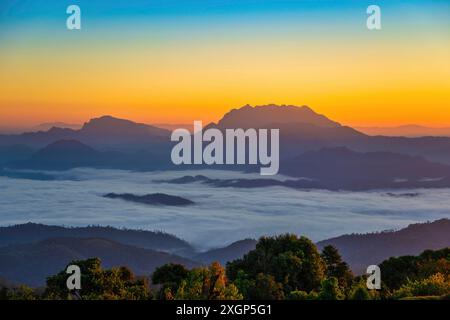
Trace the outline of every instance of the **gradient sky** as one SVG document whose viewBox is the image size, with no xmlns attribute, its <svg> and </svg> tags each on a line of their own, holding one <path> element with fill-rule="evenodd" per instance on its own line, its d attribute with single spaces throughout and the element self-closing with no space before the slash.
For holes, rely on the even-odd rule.
<svg viewBox="0 0 450 320">
<path fill-rule="evenodd" d="M 81 123 L 93 117 L 106 114 L 151 123 L 185 123 L 193 120 L 216 121 L 228 110 L 247 104 L 257 105 L 270 103 L 306 105 L 344 124 L 364 126 L 414 123 L 432 126 L 450 125 L 450 1 L 413 0 L 409 1 L 383 0 L 362 1 L 300 0 L 295 1 L 243 0 L 128 0 L 104 1 L 94 0 L 72 1 L 26 0 L 20 1 L 0 0 L 0 126 L 22 126 L 51 121 Z M 366 30 L 366 7 L 376 3 L 382 8 L 382 31 Z M 66 30 L 66 7 L 71 4 L 79 4 L 82 12 L 82 31 Z"/>
</svg>

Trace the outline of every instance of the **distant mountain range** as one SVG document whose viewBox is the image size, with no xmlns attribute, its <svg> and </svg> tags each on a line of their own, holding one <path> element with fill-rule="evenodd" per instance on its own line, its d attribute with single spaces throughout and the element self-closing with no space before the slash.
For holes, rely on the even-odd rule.
<svg viewBox="0 0 450 320">
<path fill-rule="evenodd" d="M 207 125 L 222 130 L 229 128 L 280 128 L 280 172 L 296 178 L 309 178 L 312 182 L 300 181 L 293 187 L 316 187 L 332 189 L 364 190 L 373 188 L 422 187 L 450 187 L 450 137 L 427 137 L 417 138 L 369 136 L 349 127 L 343 126 L 323 115 L 318 114 L 308 107 L 266 105 L 254 107 L 246 106 L 230 111 L 216 124 Z M 0 175 L 15 176 L 24 176 L 5 169 L 64 170 L 77 167 L 112 168 L 135 170 L 158 170 L 181 169 L 171 163 L 170 154 L 173 144 L 170 140 L 170 131 L 153 126 L 105 116 L 88 121 L 78 130 L 55 128 L 42 132 L 26 133 L 18 135 L 0 135 Z M 257 166 L 235 166 L 226 168 L 251 171 Z M 189 167 L 200 169 L 208 166 L 194 166 Z"/>
<path fill-rule="evenodd" d="M 411 124 L 412 125 L 405 125 L 393 127 L 355 127 L 355 129 L 368 135 L 396 136 L 411 137 L 422 137 L 426 136 L 443 137 L 450 137 L 450 127 L 429 127 Z"/>
<path fill-rule="evenodd" d="M 78 238 L 102 238 L 128 245 L 179 254 L 188 256 L 193 255 L 194 249 L 189 243 L 174 236 L 166 233 L 141 230 L 119 229 L 111 227 L 92 226 L 84 227 L 71 227 L 51 226 L 40 224 L 28 223 L 12 226 L 4 227 L 0 227 L 0 247 L 4 246 L 37 242 L 50 238 L 59 238 L 63 237 Z"/>
<path fill-rule="evenodd" d="M 196 255 L 192 257 L 192 259 L 208 264 L 217 261 L 224 265 L 228 262 L 242 257 L 250 251 L 256 248 L 257 241 L 253 239 L 246 239 L 237 241 L 223 248 L 213 249 Z"/>
<path fill-rule="evenodd" d="M 82 126 L 83 125 L 61 122 L 46 122 L 48 123 L 43 123 L 30 128 L 28 132 L 33 131 L 47 131 L 54 127 L 61 128 L 65 128 L 75 130 L 79 130 Z"/>
<path fill-rule="evenodd" d="M 81 128 L 77 130 L 66 128 L 53 127 L 46 131 L 31 132 L 14 135 L 0 135 L 0 146 L 21 144 L 34 148 L 40 148 L 60 140 L 75 140 L 102 150 L 118 150 L 122 151 L 142 149 L 146 146 L 151 146 L 168 142 L 170 135 L 170 131 L 145 124 L 136 123 L 128 120 L 119 119 L 109 116 L 103 116 L 101 117 L 92 119 L 84 124 Z"/>
<path fill-rule="evenodd" d="M 28 223 L 28 224 L 0 228 L 0 278 L 4 282 L 23 283 L 35 286 L 43 285 L 46 277 L 61 271 L 71 260 L 99 257 L 106 267 L 127 265 L 138 275 L 149 275 L 156 267 L 169 262 L 178 263 L 191 267 L 218 261 L 223 264 L 242 257 L 255 248 L 256 240 L 248 239 L 235 242 L 223 248 L 219 248 L 200 253 L 195 251 L 188 243 L 168 234 L 134 230 L 123 230 L 107 227 L 67 228 Z M 346 235 L 318 242 L 317 245 L 320 249 L 327 245 L 335 246 L 355 273 L 360 274 L 364 273 L 368 265 L 378 264 L 392 256 L 417 255 L 426 250 L 450 247 L 450 219 L 442 219 L 433 222 L 414 224 L 397 231 L 387 231 L 375 233 Z"/>
<path fill-rule="evenodd" d="M 198 182 L 217 187 L 255 188 L 273 186 L 281 186 L 300 189 L 313 189 L 346 190 L 358 191 L 376 189 L 434 188 L 450 187 L 450 166 L 431 162 L 423 158 L 386 152 L 379 152 L 359 153 L 344 147 L 324 148 L 317 151 L 310 151 L 293 158 L 283 159 L 280 166 L 280 173 L 294 178 L 284 180 L 267 178 L 247 179 L 212 179 L 203 175 L 191 176 L 159 181 L 176 184 L 186 184 Z"/>
<path fill-rule="evenodd" d="M 178 263 L 190 268 L 200 265 L 188 259 L 168 253 L 126 245 L 105 239 L 97 238 L 69 238 L 50 238 L 36 243 L 5 246 L 0 248 L 0 272 L 1 276 L 16 283 L 25 283 L 34 286 L 44 285 L 46 277 L 53 275 L 64 269 L 68 263 L 74 260 L 83 260 L 88 258 L 97 257 L 101 259 L 103 265 L 108 268 L 127 265 L 133 272 L 139 275 L 148 275 L 157 267 L 167 263 Z"/>
</svg>

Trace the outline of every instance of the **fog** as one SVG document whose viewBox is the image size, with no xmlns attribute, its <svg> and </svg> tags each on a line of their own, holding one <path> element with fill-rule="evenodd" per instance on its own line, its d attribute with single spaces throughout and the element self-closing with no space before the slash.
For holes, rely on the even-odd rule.
<svg viewBox="0 0 450 320">
<path fill-rule="evenodd" d="M 230 188 L 216 188 L 199 183 L 181 185 L 156 182 L 154 180 L 171 179 L 187 175 L 201 174 L 211 178 L 258 178 L 258 174 L 247 174 L 225 171 L 212 171 L 134 172 L 119 170 L 76 169 L 52 174 L 59 179 L 54 181 L 41 181 L 0 177 L 0 226 L 30 222 L 69 226 L 104 225 L 151 230 L 160 230 L 173 234 L 190 242 L 200 249 L 224 246 L 236 240 L 290 232 L 306 236 L 316 241 L 347 233 L 358 233 L 400 228 L 412 223 L 435 220 L 443 217 L 450 218 L 450 189 L 421 189 L 404 191 L 336 192 L 321 190 L 302 191 L 281 187 L 272 187 L 248 189 Z M 197 203 L 187 207 L 152 206 L 115 199 L 101 197 L 109 192 L 143 194 L 159 192 L 184 197 Z M 419 194 L 413 197 L 394 197 L 386 192 L 400 194 L 404 192 Z"/>
</svg>

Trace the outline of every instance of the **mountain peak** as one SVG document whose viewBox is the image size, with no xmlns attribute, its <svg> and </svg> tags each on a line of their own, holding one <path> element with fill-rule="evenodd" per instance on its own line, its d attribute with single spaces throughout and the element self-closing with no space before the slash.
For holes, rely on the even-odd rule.
<svg viewBox="0 0 450 320">
<path fill-rule="evenodd" d="M 54 153 L 56 152 L 64 154 L 71 153 L 92 153 L 97 152 L 93 148 L 80 142 L 76 140 L 70 139 L 65 140 L 59 140 L 52 143 L 48 145 L 44 148 L 39 151 L 38 154 Z"/>
<path fill-rule="evenodd" d="M 238 109 L 233 109 L 222 117 L 217 126 L 224 128 L 245 128 L 269 126 L 271 124 L 288 124 L 286 123 L 310 124 L 321 127 L 339 127 L 340 124 L 329 119 L 323 115 L 317 113 L 307 106 L 281 105 L 273 104 L 253 106 L 248 104 Z"/>
<path fill-rule="evenodd" d="M 105 115 L 100 117 L 92 119 L 85 123 L 80 131 L 84 133 L 107 134 L 112 136 L 121 135 L 144 135 L 153 134 L 157 136 L 165 136 L 168 134 L 167 130 L 141 123 L 137 123 L 129 120 L 118 118 L 109 115 Z"/>
</svg>

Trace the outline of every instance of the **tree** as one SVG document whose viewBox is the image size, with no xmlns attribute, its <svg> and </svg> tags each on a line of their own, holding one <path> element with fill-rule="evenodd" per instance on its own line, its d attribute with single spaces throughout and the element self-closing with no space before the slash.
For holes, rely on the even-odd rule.
<svg viewBox="0 0 450 320">
<path fill-rule="evenodd" d="M 450 292 L 450 275 L 446 275 L 438 273 L 427 278 L 419 280 L 409 281 L 398 290 L 394 293 L 394 297 L 399 298 L 409 297 L 428 296 L 439 296 L 448 295 Z"/>
<path fill-rule="evenodd" d="M 338 283 L 338 280 L 336 278 L 332 277 L 332 278 L 325 279 L 322 283 L 322 287 L 319 293 L 318 298 L 321 300 L 343 300 L 346 296 L 342 293 Z"/>
<path fill-rule="evenodd" d="M 176 293 L 182 281 L 186 279 L 189 273 L 189 271 L 183 265 L 170 263 L 162 266 L 158 268 L 153 272 L 152 277 L 152 284 L 158 284 L 162 286 L 159 292 L 159 299 L 169 300 L 173 299 L 173 294 Z"/>
<path fill-rule="evenodd" d="M 81 270 L 81 290 L 78 292 L 82 299 L 109 300 L 121 299 L 132 300 L 141 300 L 150 299 L 151 295 L 148 289 L 148 282 L 144 279 L 137 279 L 131 271 L 127 267 L 114 268 L 107 270 L 102 270 L 99 258 L 86 259 L 88 260 L 73 261 L 68 265 L 77 265 Z M 53 276 L 47 278 L 47 287 L 45 293 L 45 297 L 51 299 L 70 299 L 72 296 L 67 287 L 66 283 L 68 276 L 66 269 Z"/>
<path fill-rule="evenodd" d="M 318 295 L 316 292 L 312 291 L 309 293 L 303 291 L 295 290 L 297 291 L 293 291 L 287 296 L 287 300 L 318 300 Z"/>
<path fill-rule="evenodd" d="M 347 263 L 343 261 L 337 249 L 333 245 L 328 245 L 323 248 L 321 256 L 324 261 L 326 265 L 326 276 L 329 278 L 333 277 L 337 279 L 340 287 L 344 288 L 344 289 L 350 286 L 352 281 L 354 277 Z"/>
<path fill-rule="evenodd" d="M 366 287 L 360 284 L 359 284 L 352 288 L 352 290 L 349 297 L 350 300 L 371 300 L 372 298 Z"/>
<path fill-rule="evenodd" d="M 187 300 L 239 300 L 243 298 L 235 285 L 228 282 L 224 268 L 219 263 L 215 262 L 206 268 L 196 268 L 191 270 L 185 280 L 182 280 L 174 299 Z"/>
<path fill-rule="evenodd" d="M 280 283 L 276 282 L 273 276 L 260 273 L 256 277 L 251 286 L 248 290 L 248 294 L 247 298 L 251 300 L 284 300 L 284 294 L 282 285 Z"/>
<path fill-rule="evenodd" d="M 247 280 L 256 281 L 259 274 L 272 276 L 274 280 L 282 286 L 284 295 L 288 295 L 292 291 L 296 290 L 311 291 L 320 288 L 321 281 L 325 278 L 325 265 L 316 247 L 309 239 L 290 234 L 285 234 L 274 237 L 263 237 L 259 239 L 255 249 L 251 251 L 241 259 L 236 260 L 227 264 L 227 274 L 232 281 L 237 280 L 239 272 L 244 273 Z"/>
<path fill-rule="evenodd" d="M 21 286 L 7 290 L 7 288 L 4 292 L 6 296 L 4 297 L 8 300 L 35 300 L 39 299 L 39 295 L 31 288 L 27 286 L 23 285 L 19 285 Z"/>
<path fill-rule="evenodd" d="M 446 274 L 450 274 L 450 247 L 435 251 L 427 250 L 418 256 L 409 256 L 393 257 L 386 260 L 379 265 L 383 275 L 383 283 L 392 290 L 396 290 L 398 289 L 410 281 L 425 279 L 437 273 Z"/>
</svg>

